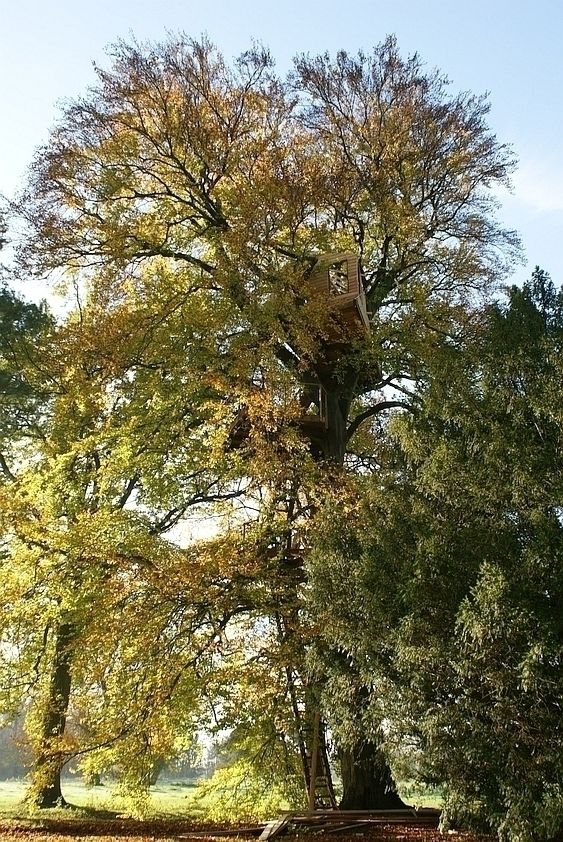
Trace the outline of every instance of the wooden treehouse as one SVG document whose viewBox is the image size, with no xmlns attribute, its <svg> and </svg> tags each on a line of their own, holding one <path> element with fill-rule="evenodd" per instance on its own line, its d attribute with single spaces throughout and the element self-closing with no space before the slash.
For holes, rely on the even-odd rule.
<svg viewBox="0 0 563 842">
<path fill-rule="evenodd" d="M 300 408 L 299 425 L 302 429 L 310 435 L 314 435 L 327 429 L 328 425 L 327 396 L 325 388 L 317 382 L 312 381 L 304 383 L 299 399 Z"/>
<path fill-rule="evenodd" d="M 315 297 L 328 303 L 331 316 L 326 325 L 327 338 L 321 360 L 317 361 L 318 374 L 330 375 L 334 366 L 354 337 L 368 334 L 370 330 L 370 320 L 365 295 L 362 271 L 359 256 L 352 251 L 319 254 L 305 284 Z M 327 392 L 319 377 L 301 382 L 299 400 L 300 413 L 293 421 L 313 440 L 318 440 L 329 427 Z M 232 424 L 226 449 L 235 450 L 247 443 L 253 429 L 247 406 L 241 406 Z M 254 384 L 256 389 L 260 388 L 258 384 Z"/>
<path fill-rule="evenodd" d="M 367 333 L 370 329 L 370 323 L 365 294 L 361 266 L 358 255 L 352 252 L 327 253 L 319 257 L 308 279 L 307 284 L 314 292 L 320 294 L 329 299 L 332 309 L 337 313 L 344 327 L 353 333 Z"/>
</svg>

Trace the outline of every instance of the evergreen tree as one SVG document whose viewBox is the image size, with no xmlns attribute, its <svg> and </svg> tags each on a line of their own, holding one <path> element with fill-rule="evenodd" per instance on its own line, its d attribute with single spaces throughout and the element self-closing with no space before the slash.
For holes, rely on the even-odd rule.
<svg viewBox="0 0 563 842">
<path fill-rule="evenodd" d="M 361 713 L 361 728 L 375 730 L 402 768 L 446 787 L 446 815 L 452 821 L 477 821 L 508 839 L 548 838 L 558 831 L 563 816 L 561 702 L 563 530 L 561 519 L 563 419 L 557 395 L 562 384 L 563 295 L 538 268 L 528 284 L 508 291 L 507 301 L 484 309 L 471 338 L 458 344 L 448 341 L 428 358 L 429 378 L 417 414 L 394 422 L 385 467 L 376 480 L 363 481 L 363 498 L 346 521 L 331 504 L 322 523 L 326 552 L 315 560 L 312 581 L 325 640 L 318 654 L 330 679 L 325 690 L 335 708 L 335 727 L 345 730 L 359 727 L 347 710 L 352 693 L 349 666 L 369 690 Z M 352 557 L 356 573 L 349 576 Z"/>
</svg>

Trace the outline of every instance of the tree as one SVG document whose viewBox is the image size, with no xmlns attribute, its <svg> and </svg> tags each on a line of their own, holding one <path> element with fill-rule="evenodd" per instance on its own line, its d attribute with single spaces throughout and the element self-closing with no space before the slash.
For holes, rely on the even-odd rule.
<svg viewBox="0 0 563 842">
<path fill-rule="evenodd" d="M 506 303 L 488 306 L 476 324 L 474 335 L 455 345 L 449 342 L 429 358 L 433 368 L 417 414 L 396 424 L 392 440 L 393 456 L 375 481 L 365 479 L 363 496 L 345 536 L 333 504 L 323 519 L 325 558 L 316 560 L 312 581 L 324 633 L 325 663 L 330 676 L 328 692 L 339 712 L 340 728 L 349 728 L 349 675 L 339 664 L 351 662 L 372 690 L 364 704 L 362 727 L 374 730 L 385 720 L 384 738 L 392 755 L 406 754 L 411 774 L 446 785 L 446 814 L 451 821 L 473 820 L 509 839 L 549 838 L 557 832 L 562 822 L 561 759 L 561 615 L 561 413 L 553 395 L 561 388 L 562 292 L 557 292 L 546 273 L 536 269 L 529 284 L 509 290 Z M 355 559 L 355 577 L 347 576 L 351 557 Z"/>
<path fill-rule="evenodd" d="M 138 345 L 145 341 L 143 323 L 129 334 L 130 344 L 111 347 L 106 333 L 99 356 L 91 337 L 101 338 L 94 312 L 72 316 L 59 326 L 33 306 L 26 306 L 8 291 L 4 296 L 5 394 L 13 403 L 2 432 L 13 461 L 3 456 L 4 478 L 0 491 L 4 555 L 0 569 L 3 591 L 2 630 L 5 707 L 17 710 L 25 694 L 32 699 L 26 727 L 35 753 L 31 796 L 41 807 L 63 803 L 59 772 L 71 756 L 96 753 L 105 763 L 114 743 L 119 743 L 122 758 L 130 754 L 129 771 L 140 775 L 158 751 L 173 740 L 171 723 L 187 728 L 191 717 L 187 699 L 196 708 L 190 670 L 216 637 L 224 605 L 214 611 L 207 600 L 217 585 L 210 554 L 192 566 L 206 582 L 206 591 L 197 598 L 197 587 L 191 584 L 192 603 L 182 606 L 176 592 L 172 604 L 161 581 L 161 567 L 177 569 L 176 586 L 186 579 L 185 556 L 160 536 L 177 522 L 178 514 L 199 503 L 237 494 L 232 487 L 224 494 L 209 470 L 210 456 L 197 445 L 202 416 L 189 416 L 190 391 L 186 386 L 166 429 L 166 441 L 159 441 L 160 422 L 149 432 L 139 410 L 149 396 L 156 404 L 164 385 L 159 371 L 154 380 L 146 352 L 147 374 L 130 377 Z M 65 727 L 73 706 L 82 716 L 85 744 Z M 182 447 L 169 451 L 175 424 L 182 427 Z M 168 697 L 176 686 L 185 691 L 173 711 Z M 123 713 L 123 691 L 131 693 L 127 717 Z M 133 437 L 122 436 L 129 424 L 140 431 Z M 115 330 L 118 314 L 113 310 L 110 329 Z M 135 494 L 136 509 L 126 509 Z M 119 638 L 127 631 L 127 645 Z"/>
<path fill-rule="evenodd" d="M 417 380 L 421 343 L 449 329 L 454 313 L 472 293 L 495 283 L 515 254 L 516 238 L 495 223 L 490 187 L 507 182 L 512 163 L 508 149 L 498 144 L 486 126 L 487 102 L 481 97 L 449 95 L 445 79 L 435 72 L 425 73 L 417 56 L 402 60 L 393 39 L 388 39 L 369 55 L 299 58 L 287 82 L 276 76 L 268 52 L 256 48 L 244 54 L 230 68 L 211 44 L 179 38 L 158 46 L 117 45 L 112 70 L 99 70 L 98 86 L 67 109 L 47 145 L 37 154 L 28 191 L 19 205 L 31 232 L 20 252 L 22 266 L 35 273 L 64 272 L 86 296 L 87 310 L 103 323 L 102 338 L 123 306 L 134 319 L 145 312 L 146 299 L 154 304 L 145 324 L 147 343 L 179 308 L 208 355 L 183 358 L 174 333 L 162 338 L 162 358 L 147 363 L 141 342 L 132 378 L 154 366 L 163 382 L 186 383 L 203 376 L 194 406 L 205 415 L 206 440 L 188 445 L 213 454 L 217 482 L 247 482 L 247 493 L 261 509 L 244 552 L 253 553 L 264 587 L 253 610 L 276 625 L 284 652 L 299 653 L 310 636 L 302 621 L 306 587 L 287 572 L 300 556 L 292 551 L 296 530 L 306 528 L 326 490 L 355 471 L 373 470 L 372 456 L 356 447 L 368 421 L 413 398 L 404 385 Z M 397 803 L 377 742 L 356 739 L 340 748 L 347 806 L 367 807 Z M 313 290 L 325 254 L 360 255 L 366 300 L 363 319 L 348 318 L 337 299 Z M 283 670 L 287 699 L 299 714 L 312 681 L 300 655 Z M 153 431 L 162 429 L 155 419 L 174 410 L 175 390 L 143 416 Z M 395 387 L 395 397 L 389 401 L 381 390 Z M 117 335 L 124 338 L 127 330 L 117 319 Z M 272 611 L 272 591 L 280 610 Z M 359 685 L 356 708 L 365 690 Z"/>
<path fill-rule="evenodd" d="M 2 750 L 0 765 L 0 780 L 7 780 L 21 778 L 25 773 L 25 763 L 22 757 L 21 742 L 22 736 L 19 727 L 20 723 L 16 723 L 3 726 L 0 730 L 0 743 Z"/>
<path fill-rule="evenodd" d="M 0 409 L 0 438 L 1 443 L 0 466 L 4 480 L 9 480 L 13 475 L 10 466 L 14 450 L 25 438 L 35 438 L 38 420 L 44 400 L 43 392 L 26 381 L 22 374 L 22 360 L 34 355 L 34 345 L 41 333 L 45 331 L 51 323 L 51 319 L 44 305 L 25 302 L 4 285 L 0 290 L 0 387 L 2 391 L 3 399 Z"/>
</svg>

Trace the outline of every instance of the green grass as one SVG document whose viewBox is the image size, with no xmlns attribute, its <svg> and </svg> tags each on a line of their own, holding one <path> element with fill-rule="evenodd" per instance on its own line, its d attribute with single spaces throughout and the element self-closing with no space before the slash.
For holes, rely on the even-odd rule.
<svg viewBox="0 0 563 842">
<path fill-rule="evenodd" d="M 22 781 L 2 781 L 0 784 L 0 817 L 11 817 L 20 813 L 22 809 L 21 802 L 23 798 L 25 789 Z"/>
<path fill-rule="evenodd" d="M 408 804 L 418 807 L 423 807 L 442 808 L 443 804 L 443 796 L 441 791 L 437 788 L 425 787 L 424 785 L 409 781 L 398 784 L 401 798 Z"/>
<path fill-rule="evenodd" d="M 197 787 L 184 782 L 178 783 L 164 781 L 151 788 L 147 816 L 157 818 L 184 818 L 205 819 L 213 805 L 210 800 L 211 796 L 202 796 Z M 65 778 L 62 785 L 63 794 L 71 806 L 78 808 L 75 813 L 78 819 L 86 814 L 128 814 L 132 807 L 116 795 L 112 784 L 95 787 L 87 787 L 79 780 Z M 0 819 L 10 819 L 28 817 L 34 814 L 38 815 L 40 811 L 32 811 L 23 803 L 26 789 L 25 781 L 0 781 Z M 401 795 L 406 802 L 417 806 L 442 807 L 442 799 L 439 790 L 423 789 L 407 781 L 401 785 Z M 72 818 L 68 811 L 64 811 L 65 818 Z"/>
<path fill-rule="evenodd" d="M 150 793 L 149 812 L 152 816 L 196 817 L 202 810 L 197 803 L 193 804 L 196 787 L 183 784 L 181 785 L 165 782 L 152 788 Z M 64 779 L 62 783 L 63 796 L 70 804 L 84 811 L 114 812 L 118 813 L 127 812 L 127 806 L 122 799 L 115 795 L 112 785 L 104 785 L 97 787 L 86 787 L 81 781 Z M 26 781 L 0 781 L 0 818 L 15 818 L 29 814 L 29 808 L 23 803 L 26 790 Z"/>
</svg>

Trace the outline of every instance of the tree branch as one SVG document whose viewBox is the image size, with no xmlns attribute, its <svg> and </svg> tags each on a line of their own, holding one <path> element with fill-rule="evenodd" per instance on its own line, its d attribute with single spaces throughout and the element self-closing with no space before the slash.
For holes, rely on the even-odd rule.
<svg viewBox="0 0 563 842">
<path fill-rule="evenodd" d="M 15 476 L 10 469 L 5 459 L 4 455 L 0 451 L 0 468 L 6 477 L 12 482 L 16 480 Z"/>
<path fill-rule="evenodd" d="M 381 401 L 367 409 L 355 417 L 348 427 L 346 440 L 349 441 L 362 423 L 369 418 L 386 410 L 396 408 L 401 408 L 412 412 L 413 410 L 411 406 L 405 402 L 393 400 L 388 400 L 386 401 Z"/>
<path fill-rule="evenodd" d="M 124 490 L 117 503 L 117 507 L 119 510 L 123 509 L 130 497 L 138 482 L 140 477 L 138 472 L 135 472 L 126 484 Z"/>
</svg>

